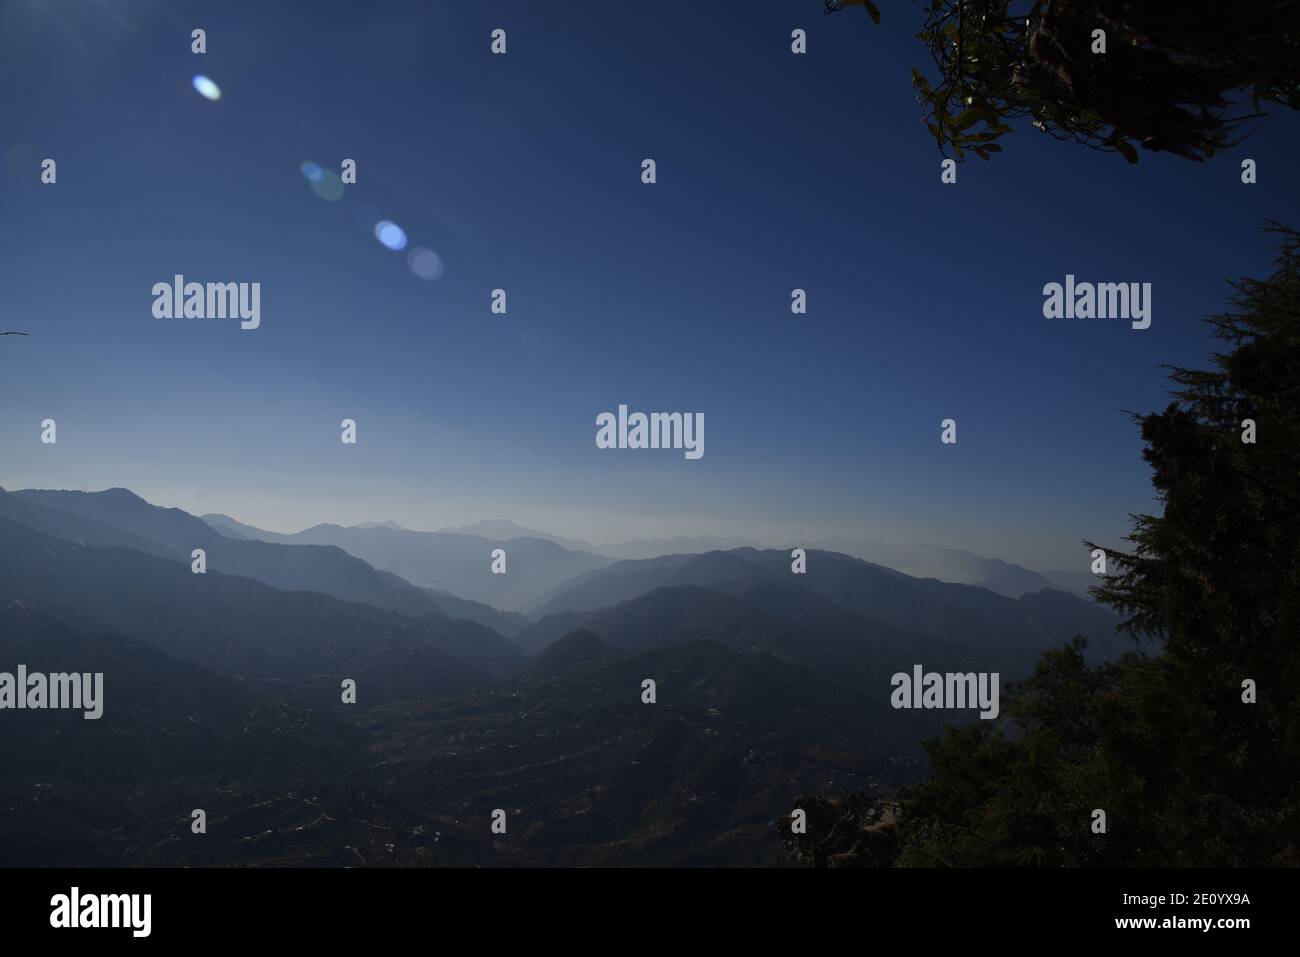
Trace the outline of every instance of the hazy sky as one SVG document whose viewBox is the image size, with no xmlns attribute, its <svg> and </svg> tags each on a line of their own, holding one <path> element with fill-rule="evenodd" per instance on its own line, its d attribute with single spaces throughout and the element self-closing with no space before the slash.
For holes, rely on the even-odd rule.
<svg viewBox="0 0 1300 957">
<path fill-rule="evenodd" d="M 133 489 L 152 501 L 277 529 L 387 519 L 421 529 L 499 517 L 593 541 L 708 532 L 778 542 L 844 534 L 960 547 L 1039 567 L 1083 566 L 1085 536 L 1113 542 L 1128 529 L 1127 513 L 1155 508 L 1136 428 L 1121 410 L 1147 411 L 1167 401 L 1162 363 L 1195 363 L 1212 345 L 1198 319 L 1222 306 L 1228 276 L 1267 273 L 1274 252 L 1257 225 L 1267 216 L 1300 223 L 1296 170 L 1300 117 L 1279 114 L 1233 152 L 1202 165 L 1145 152 L 1139 165 L 1058 143 L 1021 125 L 994 161 L 964 163 L 956 186 L 939 183 L 939 158 L 910 89 L 909 66 L 929 61 L 914 35 L 920 8 L 891 4 L 879 29 L 858 9 L 824 17 L 821 0 L 742 3 L 477 2 L 407 3 L 10 2 L 0 11 L 0 327 L 33 334 L 0 338 L 0 486 Z M 1153 283 L 1153 325 L 1043 319 L 1041 287 L 1070 273 L 1082 280 Z M 633 410 L 704 412 L 706 455 L 595 448 L 595 417 L 623 402 Z M 261 328 L 244 332 L 234 320 L 155 320 L 151 288 L 178 273 L 197 282 L 261 282 Z M 446 264 L 438 282 L 421 281 L 369 228 L 382 216 Z M 358 178 L 337 202 L 319 199 L 300 170 L 305 160 L 337 172 L 344 157 L 358 160 Z M 224 95 L 210 103 L 190 85 L 194 73 L 210 75 Z M 1259 184 L 1240 184 L 1241 158 L 1258 160 Z M 792 288 L 808 290 L 808 316 L 790 314 Z M 790 54 L 792 28 L 808 30 L 809 54 Z M 958 444 L 941 446 L 939 422 L 957 419 Z M 489 33 L 505 27 L 509 53 L 491 56 Z M 340 443 L 340 420 L 358 421 L 358 445 Z M 507 289 L 508 315 L 488 311 L 494 287 Z M 40 444 L 42 419 L 57 420 L 58 444 Z M 190 53 L 192 28 L 207 30 L 208 53 Z M 44 157 L 58 161 L 56 185 L 39 182 Z M 645 157 L 658 164 L 657 184 L 640 183 Z"/>
</svg>

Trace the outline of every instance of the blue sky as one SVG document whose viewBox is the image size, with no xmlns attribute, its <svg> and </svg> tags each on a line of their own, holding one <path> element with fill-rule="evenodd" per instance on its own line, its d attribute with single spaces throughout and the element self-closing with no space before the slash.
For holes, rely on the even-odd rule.
<svg viewBox="0 0 1300 957">
<path fill-rule="evenodd" d="M 1294 168 L 1300 117 L 1278 114 L 1237 148 L 1203 165 L 1145 152 L 1138 167 L 1018 128 L 995 160 L 962 164 L 957 185 L 945 186 L 908 77 L 928 56 L 915 39 L 919 9 L 891 6 L 878 29 L 858 9 L 824 17 L 820 0 L 742 4 L 596 2 L 144 3 L 18 0 L 0 10 L 0 323 L 33 335 L 0 339 L 0 486 L 130 489 L 160 504 L 224 513 L 275 530 L 388 518 L 421 529 L 499 517 L 594 541 L 693 533 L 737 534 L 776 544 L 842 534 L 954 546 L 1038 567 L 1085 567 L 1084 537 L 1116 542 L 1133 512 L 1155 509 L 1137 431 L 1122 410 L 1147 411 L 1167 401 L 1162 363 L 1197 364 L 1212 345 L 1199 318 L 1222 307 L 1229 276 L 1267 273 L 1274 251 L 1258 225 L 1267 217 L 1300 223 Z M 694 462 L 673 451 L 597 450 L 595 416 L 623 402 L 635 410 L 704 412 L 707 454 Z M 1153 325 L 1043 319 L 1041 288 L 1065 278 L 1153 283 Z M 261 324 L 153 319 L 151 287 L 179 273 L 194 281 L 261 281 Z M 422 281 L 366 227 L 383 216 L 444 260 L 439 281 Z M 335 203 L 316 197 L 299 169 L 306 160 L 336 171 L 344 157 L 358 160 L 358 181 Z M 190 86 L 196 72 L 216 80 L 224 96 L 209 103 Z M 939 444 L 939 421 L 957 419 L 958 445 Z M 808 316 L 789 313 L 792 288 L 808 290 Z M 789 53 L 792 28 L 808 30 L 809 54 Z M 509 53 L 490 55 L 489 32 L 506 28 Z M 42 158 L 58 160 L 58 184 L 39 183 Z M 1259 184 L 1240 184 L 1242 158 L 1258 161 Z M 338 423 L 357 420 L 359 444 L 343 446 Z M 38 441 L 43 418 L 58 421 L 58 445 Z M 508 315 L 488 312 L 495 287 L 507 289 Z M 208 53 L 190 53 L 192 28 L 207 30 Z M 658 183 L 640 183 L 644 157 L 657 160 Z"/>
</svg>

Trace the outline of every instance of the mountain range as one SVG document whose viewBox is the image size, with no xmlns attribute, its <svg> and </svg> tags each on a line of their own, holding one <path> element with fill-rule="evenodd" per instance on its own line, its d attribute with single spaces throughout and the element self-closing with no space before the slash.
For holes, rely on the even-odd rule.
<svg viewBox="0 0 1300 957">
<path fill-rule="evenodd" d="M 1125 647 L 1113 634 L 1118 620 L 1107 610 L 1062 591 L 1047 589 L 1012 599 L 980 588 L 916 578 L 848 556 L 815 550 L 807 551 L 807 573 L 792 574 L 790 554 L 774 550 L 737 549 L 727 552 L 668 556 L 642 561 L 625 561 L 580 576 L 568 586 L 550 594 L 534 609 L 539 621 L 516 638 L 524 648 L 534 652 L 571 627 L 592 627 L 589 623 L 648 595 L 658 595 L 661 601 L 683 586 L 729 595 L 755 611 L 778 616 L 796 626 L 832 634 L 862 636 L 889 627 L 886 648 L 914 656 L 921 647 L 935 648 L 935 642 L 975 651 L 990 665 L 1000 658 L 1021 663 L 1081 632 L 1093 637 L 1093 657 L 1112 657 Z"/>
<path fill-rule="evenodd" d="M 496 538 L 458 532 L 418 532 L 395 527 L 390 523 L 346 527 L 323 523 L 293 534 L 267 532 L 215 515 L 205 517 L 219 533 L 236 532 L 242 540 L 285 545 L 334 547 L 433 592 L 443 592 L 505 610 L 519 610 L 545 592 L 583 572 L 609 564 L 609 559 L 591 552 L 570 550 L 543 537 Z M 492 573 L 493 553 L 497 549 L 505 550 L 506 574 Z"/>
<path fill-rule="evenodd" d="M 123 488 L 102 492 L 0 491 L 0 667 L 105 672 L 104 717 L 44 712 L 0 713 L 0 739 L 9 757 L 0 785 L 0 802 L 12 811 L 0 825 L 0 864 L 274 865 L 691 864 L 781 863 L 785 852 L 771 825 L 800 793 L 889 793 L 924 773 L 922 740 L 970 714 L 890 708 L 890 675 L 918 663 L 938 671 L 996 670 L 1008 679 L 1026 675 L 1041 652 L 1084 632 L 1095 658 L 1119 653 L 1114 617 L 1095 604 L 1049 586 L 1012 597 L 989 588 L 917 577 L 840 552 L 808 548 L 806 572 L 795 573 L 789 550 L 742 546 L 618 560 L 495 523 L 427 534 L 385 522 L 276 535 L 227 518 L 156 507 Z M 187 816 L 197 806 L 209 814 L 210 833 L 195 840 Z M 492 836 L 487 814 L 507 810 L 509 834 Z M 493 546 L 507 550 L 507 574 L 487 571 Z M 345 704 L 339 691 L 346 678 L 356 682 L 356 704 Z M 191 570 L 194 548 L 207 552 L 206 573 Z"/>
<path fill-rule="evenodd" d="M 1070 591 L 1087 598 L 1086 587 L 1096 582 L 1088 573 L 1087 564 L 1082 564 L 1077 576 L 1068 572 L 1054 573 L 1039 573 L 1001 559 L 984 557 L 966 551 L 923 544 L 900 546 L 873 540 L 840 537 L 820 540 L 816 545 L 821 549 L 845 554 L 896 570 L 917 578 L 931 578 L 950 583 L 972 585 L 990 590 L 1011 598 L 1019 598 L 1025 594 L 1048 588 Z"/>
<path fill-rule="evenodd" d="M 322 542 L 311 548 L 290 548 L 260 540 L 234 539 L 220 533 L 200 519 L 181 510 L 154 506 L 126 489 L 116 488 L 98 492 L 27 490 L 10 493 L 0 491 L 0 515 L 56 535 L 59 528 L 72 529 L 66 516 L 78 516 L 91 521 L 68 533 L 89 544 L 120 544 L 176 561 L 189 563 L 194 549 L 204 549 L 209 570 L 252 578 L 281 589 L 322 591 L 344 599 L 418 615 L 440 612 L 436 602 L 410 583 L 371 566 L 340 548 Z M 61 515 L 62 525 L 51 525 L 50 515 Z M 130 539 L 113 538 L 125 533 Z"/>
<path fill-rule="evenodd" d="M 1078 569 L 1036 572 L 1019 565 L 965 551 L 922 544 L 901 546 L 870 539 L 838 537 L 812 542 L 813 547 L 849 555 L 917 577 L 982 587 L 1011 598 L 1047 588 L 1064 590 L 1089 599 L 1088 589 L 1097 582 L 1084 562 Z M 384 528 L 416 535 L 468 536 L 486 541 L 495 547 L 515 539 L 538 539 L 549 541 L 566 550 L 616 560 L 642 560 L 677 554 L 695 554 L 758 546 L 748 539 L 711 536 L 679 536 L 663 539 L 637 539 L 621 543 L 596 546 L 581 540 L 566 538 L 504 520 L 492 519 L 461 527 L 439 529 L 436 533 L 413 533 L 392 521 L 361 523 L 352 529 Z M 297 535 L 313 534 L 306 538 L 261 530 L 216 513 L 202 516 L 211 526 L 233 537 L 282 542 L 325 541 L 347 548 L 334 526 L 318 526 Z M 369 547 L 371 563 L 417 581 L 423 576 L 408 564 L 396 569 L 385 562 L 398 562 L 377 545 Z M 438 557 L 431 552 L 427 557 L 432 562 Z M 799 543 L 786 545 L 786 552 Z"/>
</svg>

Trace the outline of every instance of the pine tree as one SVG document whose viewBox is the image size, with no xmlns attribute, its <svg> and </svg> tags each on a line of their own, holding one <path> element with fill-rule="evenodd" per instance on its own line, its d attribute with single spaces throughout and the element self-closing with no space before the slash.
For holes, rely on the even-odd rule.
<svg viewBox="0 0 1300 957">
<path fill-rule="evenodd" d="M 1166 410 L 1138 417 L 1163 514 L 1135 516 L 1129 554 L 1114 555 L 1120 572 L 1093 593 L 1125 616 L 1125 628 L 1146 646 L 1095 669 L 1084 666 L 1081 640 L 1044 656 L 1031 679 L 1010 690 L 1007 714 L 1024 733 L 1014 741 L 982 721 L 928 745 L 935 777 L 903 799 L 903 865 L 1296 865 L 1300 855 L 1300 234 L 1275 225 L 1282 253 L 1271 278 L 1236 282 L 1228 311 L 1209 320 L 1223 345 L 1206 370 L 1170 368 L 1176 390 Z M 1095 808 L 1106 811 L 1107 832 L 1093 833 L 1089 817 Z M 1245 682 L 1254 682 L 1256 701 L 1246 703 Z"/>
</svg>

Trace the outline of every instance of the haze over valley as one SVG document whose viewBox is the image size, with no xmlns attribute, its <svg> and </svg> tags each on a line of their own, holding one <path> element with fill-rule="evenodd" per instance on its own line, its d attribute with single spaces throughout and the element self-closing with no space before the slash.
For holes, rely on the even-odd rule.
<svg viewBox="0 0 1300 957">
<path fill-rule="evenodd" d="M 32 711 L 0 724 L 10 762 L 2 796 L 23 813 L 8 823 L 0 863 L 297 864 L 779 863 L 784 851 L 771 825 L 800 791 L 887 794 L 923 773 L 922 739 L 971 714 L 900 710 L 889 705 L 891 675 L 920 663 L 944 671 L 1027 674 L 1040 652 L 1086 633 L 1098 658 L 1119 653 L 1112 614 L 1024 569 L 956 551 L 845 540 L 838 550 L 806 548 L 807 572 L 792 574 L 791 551 L 701 538 L 595 546 L 497 520 L 425 533 L 382 520 L 348 527 L 325 523 L 291 534 L 267 532 L 222 515 L 195 516 L 116 488 L 103 491 L 0 490 L 0 659 L 51 672 L 95 670 L 104 674 L 104 716 L 83 730 L 62 712 L 46 723 Z M 207 807 L 211 841 L 178 844 L 165 820 Z M 513 809 L 512 835 L 494 842 L 479 818 L 495 807 Z M 915 576 L 850 552 L 993 586 Z M 88 787 L 105 803 L 98 814 L 67 814 L 86 807 Z M 641 700 L 647 678 L 657 685 L 654 704 Z M 505 552 L 505 572 L 493 573 L 493 552 Z M 350 680 L 355 704 L 339 691 Z"/>
</svg>

